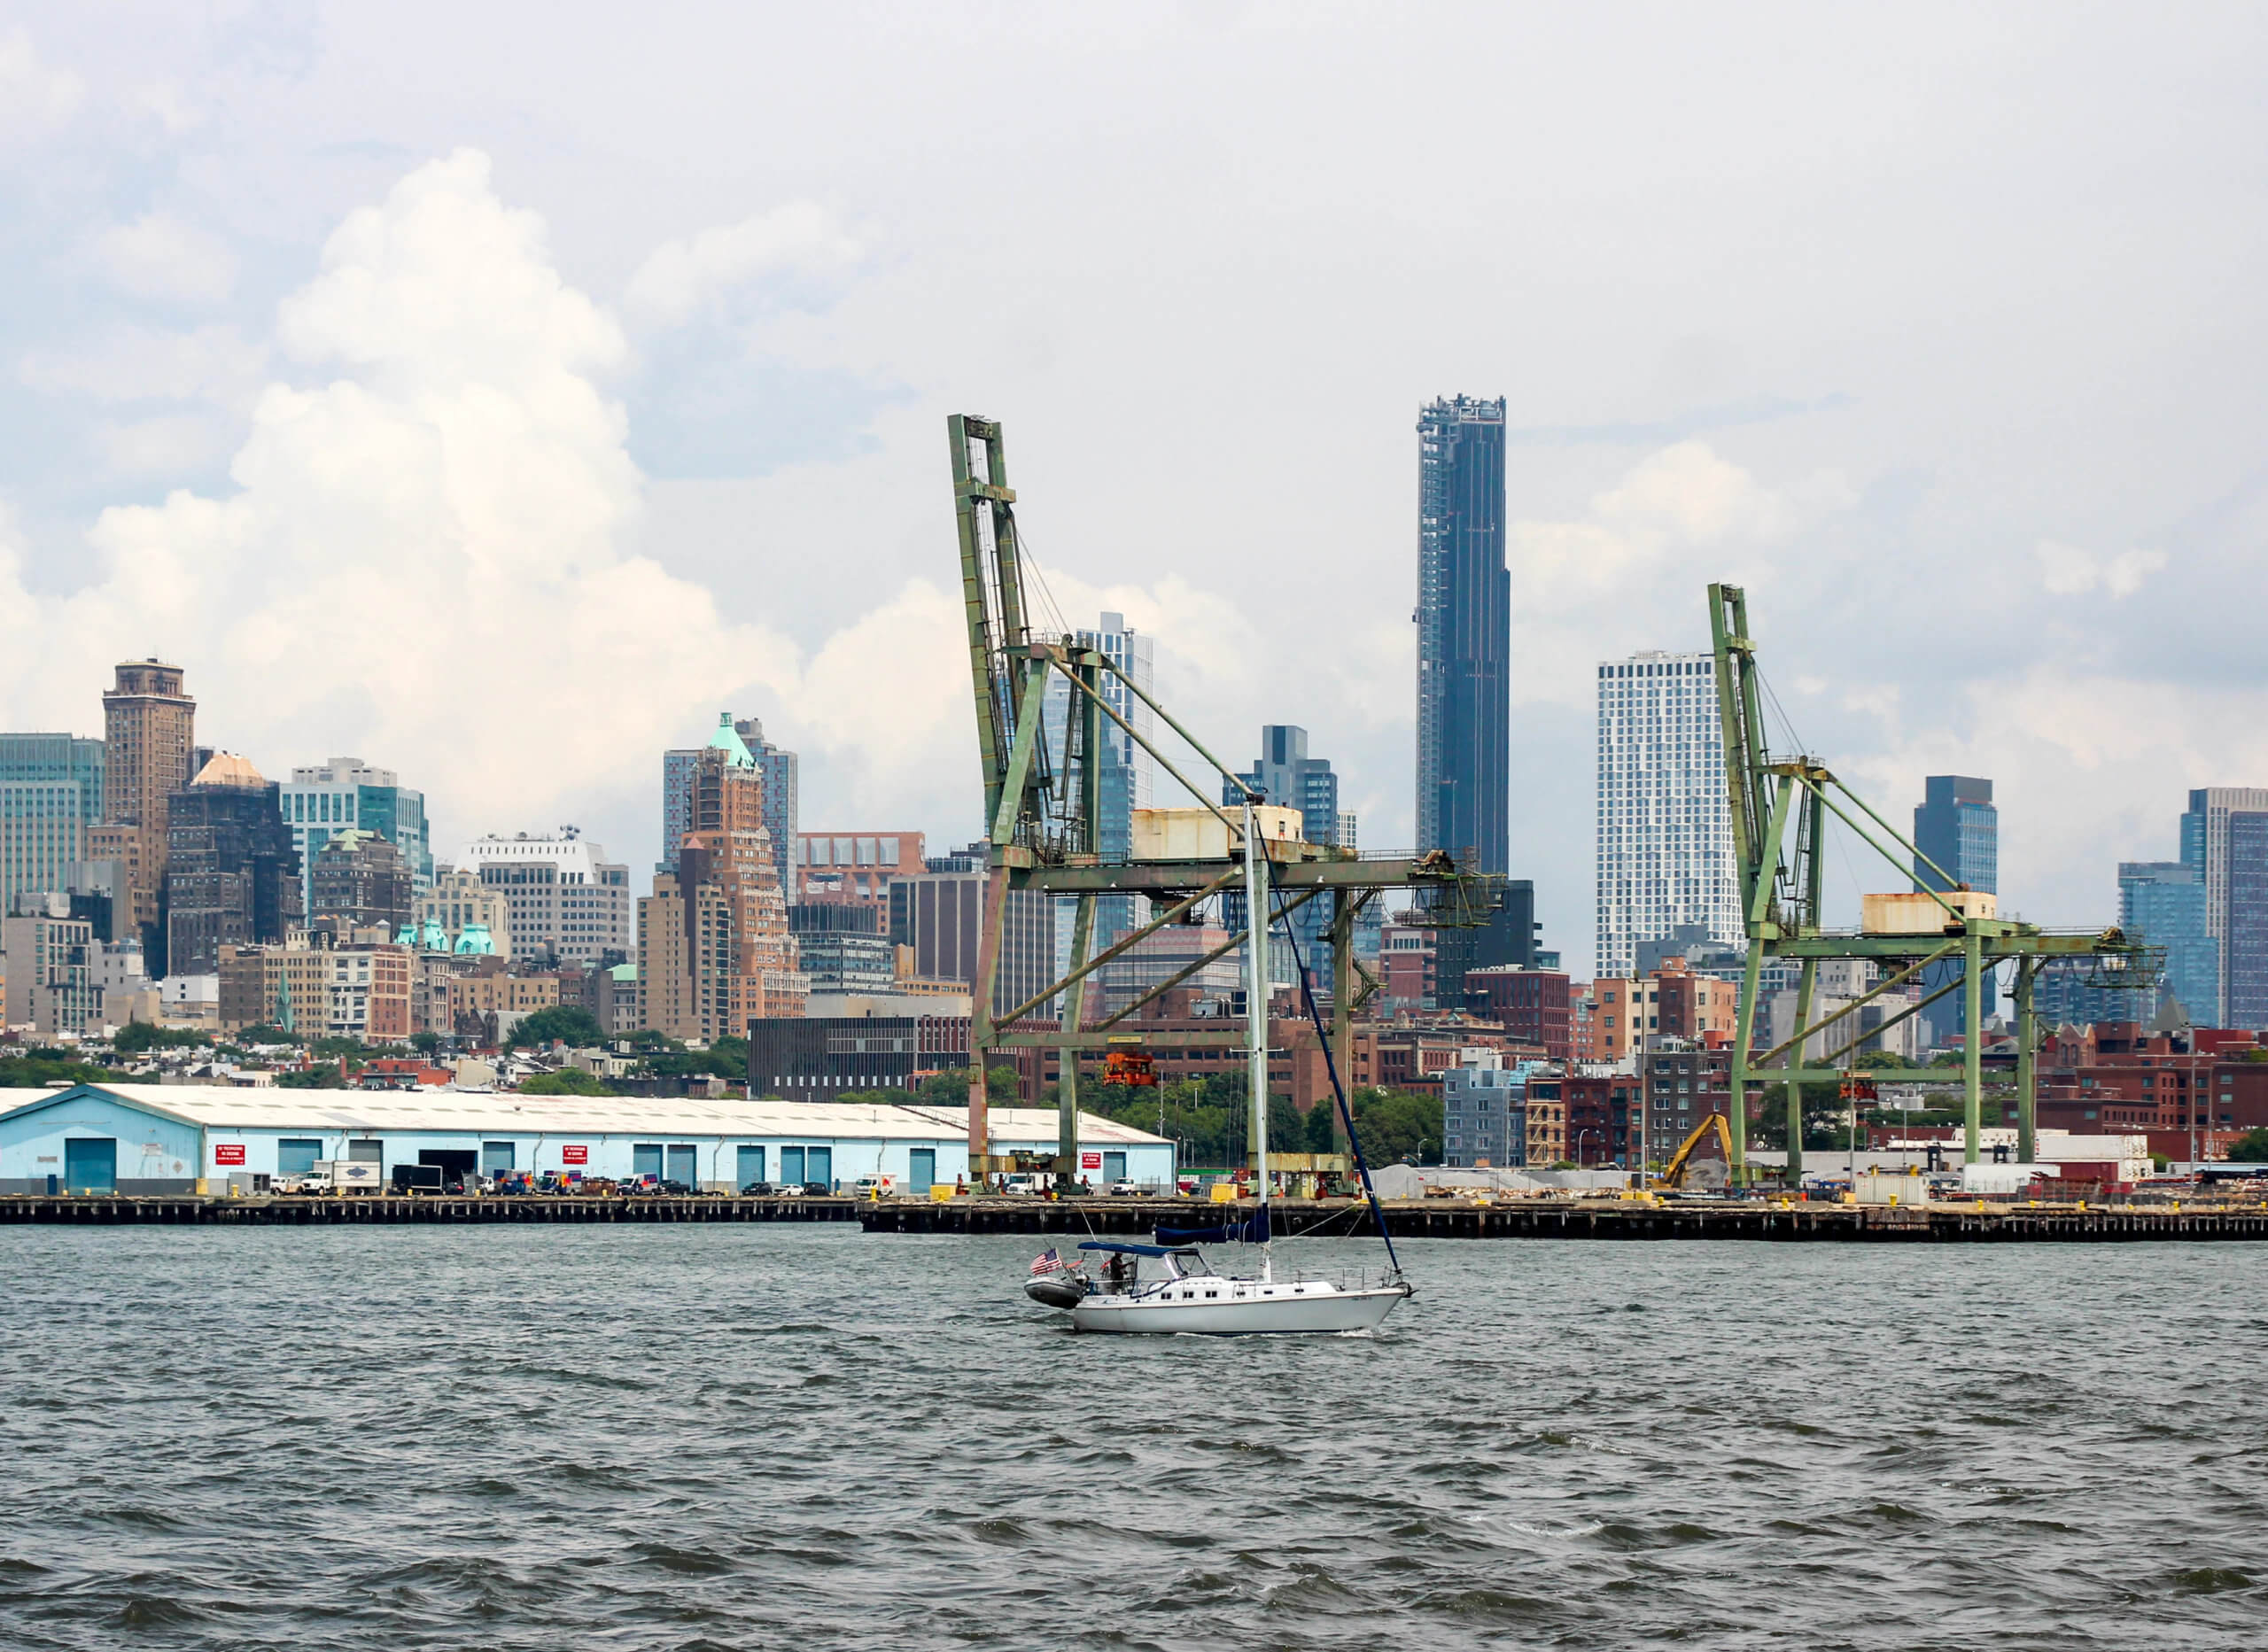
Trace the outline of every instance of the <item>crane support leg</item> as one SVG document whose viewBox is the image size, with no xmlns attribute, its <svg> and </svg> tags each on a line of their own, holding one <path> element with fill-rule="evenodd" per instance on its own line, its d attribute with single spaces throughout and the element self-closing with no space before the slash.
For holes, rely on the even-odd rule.
<svg viewBox="0 0 2268 1652">
<path fill-rule="evenodd" d="M 1973 1164 L 1979 1162 L 1982 1103 L 1982 983 L 1984 970 L 1981 935 L 1973 930 L 1964 938 L 1964 1004 L 1966 1020 L 1964 1041 L 1964 1163 Z"/>
<path fill-rule="evenodd" d="M 1066 1047 L 1060 1053 L 1060 1104 L 1057 1186 L 1067 1192 L 1076 1179 L 1079 1148 L 1078 1050 Z M 1084 962 L 1091 942 L 1095 896 L 1084 893 L 1077 897 L 1071 941 L 1070 962 L 1075 969 Z M 1063 998 L 1061 1028 L 1075 1033 L 1083 1028 L 1087 977 L 1083 974 L 1071 983 Z"/>
<path fill-rule="evenodd" d="M 2037 1084 L 2036 1049 L 2038 1030 L 2033 998 L 2033 986 L 2038 966 L 2036 961 L 2018 960 L 2014 988 L 2017 1028 L 2018 1160 L 2024 1164 L 2033 1163 L 2036 1154 L 2036 1120 Z"/>
<path fill-rule="evenodd" d="M 982 917 L 975 980 L 971 982 L 970 1070 L 967 1128 L 971 1184 L 981 1188 L 990 1166 L 987 1069 L 995 1029 L 991 1019 L 992 1001 L 1010 874 L 1006 865 L 994 865 L 987 880 Z"/>
</svg>

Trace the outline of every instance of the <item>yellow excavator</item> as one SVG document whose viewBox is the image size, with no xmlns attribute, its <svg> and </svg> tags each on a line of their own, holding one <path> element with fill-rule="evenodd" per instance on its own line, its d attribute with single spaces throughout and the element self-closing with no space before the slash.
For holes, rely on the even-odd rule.
<svg viewBox="0 0 2268 1652">
<path fill-rule="evenodd" d="M 1728 1122 L 1724 1114 L 1713 1111 L 1689 1134 L 1659 1175 L 1647 1183 L 1651 1191 L 1686 1191 L 1690 1178 L 1694 1191 L 1722 1191 L 1728 1179 L 1732 1149 Z M 1696 1149 L 1713 1136 L 1720 1158 L 1695 1160 Z"/>
</svg>

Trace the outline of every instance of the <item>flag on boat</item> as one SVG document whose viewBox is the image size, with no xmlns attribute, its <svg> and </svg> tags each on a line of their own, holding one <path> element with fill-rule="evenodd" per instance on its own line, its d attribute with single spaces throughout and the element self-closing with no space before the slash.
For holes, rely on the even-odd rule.
<svg viewBox="0 0 2268 1652">
<path fill-rule="evenodd" d="M 1056 1248 L 1052 1247 L 1037 1257 L 1030 1266 L 1029 1271 L 1032 1276 L 1038 1276 L 1066 1270 L 1070 1266 L 1061 1256 Z"/>
</svg>

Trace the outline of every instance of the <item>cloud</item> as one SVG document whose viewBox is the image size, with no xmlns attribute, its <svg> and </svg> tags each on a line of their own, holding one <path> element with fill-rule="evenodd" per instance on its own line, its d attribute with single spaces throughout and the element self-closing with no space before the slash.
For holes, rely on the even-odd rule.
<svg viewBox="0 0 2268 1652">
<path fill-rule="evenodd" d="M 223 303 L 233 291 L 237 271 L 236 259 L 224 242 L 169 214 L 153 212 L 126 224 L 115 225 L 97 235 L 92 249 L 95 266 L 111 285 L 136 297 L 203 306 Z"/>
<path fill-rule="evenodd" d="M 131 477 L 174 477 L 218 462 L 227 456 L 229 430 L 211 417 L 192 414 L 176 414 L 105 424 L 97 430 L 97 442 L 109 469 L 119 476 Z"/>
<path fill-rule="evenodd" d="M 672 239 L 654 250 L 633 274 L 625 291 L 625 309 L 633 321 L 648 327 L 666 328 L 684 323 L 726 294 L 761 276 L 782 271 L 823 274 L 846 267 L 859 258 L 862 249 L 822 207 L 809 202 L 792 202 L 731 225 L 709 228 L 688 238 Z"/>
<path fill-rule="evenodd" d="M 2165 552 L 2153 549 L 2130 549 L 2106 559 L 2056 541 L 2042 539 L 2035 547 L 2034 554 L 2045 590 L 2054 595 L 2084 595 L 2101 590 L 2114 599 L 2124 599 L 2137 593 L 2151 578 L 2168 566 Z"/>
<path fill-rule="evenodd" d="M 571 818 L 574 795 L 647 781 L 654 756 L 714 704 L 775 705 L 796 697 L 796 652 L 763 627 L 725 624 L 708 593 L 622 549 L 641 505 L 641 480 L 624 451 L 622 415 L 589 378 L 623 348 L 610 320 L 558 278 L 536 219 L 496 199 L 485 158 L 465 151 L 409 174 L 380 205 L 352 213 L 328 241 L 317 276 L 283 306 L 281 334 L 291 355 L 327 376 L 310 388 L 274 382 L 259 393 L 223 498 L 176 491 L 160 504 L 105 509 L 88 537 L 103 573 L 67 598 L 27 596 L 9 547 L 0 547 L 0 689 L 19 713 L 82 724 L 100 686 L 98 663 L 127 652 L 166 654 L 188 667 L 204 737 L 248 750 L 272 770 L 335 750 L 364 751 L 428 789 L 445 838 Z M 162 424 L 121 440 L 122 458 L 169 439 Z"/>
<path fill-rule="evenodd" d="M 43 64 L 27 34 L 20 27 L 0 34 L 0 141 L 13 136 L 30 136 L 45 133 L 66 122 L 82 103 L 84 88 L 76 75 Z"/>
<path fill-rule="evenodd" d="M 1713 577 L 1758 579 L 1792 552 L 1802 534 L 1852 504 L 1852 490 L 1832 472 L 1775 490 L 1699 441 L 1684 441 L 1650 454 L 1591 500 L 1585 514 L 1570 521 L 1513 521 L 1507 533 L 1515 637 L 1514 700 L 1588 706 L 1596 662 L 1643 648 L 1689 649 L 1705 645 L 1699 586 Z"/>
<path fill-rule="evenodd" d="M 264 346 L 245 340 L 234 326 L 211 325 L 182 333 L 134 326 L 114 327 L 76 352 L 34 352 L 19 363 L 19 377 L 27 386 L 47 393 L 75 396 L 106 404 L 158 401 L 202 401 L 247 411 L 266 381 L 269 354 Z"/>
</svg>

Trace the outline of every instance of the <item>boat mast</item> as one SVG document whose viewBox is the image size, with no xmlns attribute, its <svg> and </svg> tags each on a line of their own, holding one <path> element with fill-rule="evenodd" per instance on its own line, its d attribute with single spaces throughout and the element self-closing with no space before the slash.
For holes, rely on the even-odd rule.
<svg viewBox="0 0 2268 1652">
<path fill-rule="evenodd" d="M 1253 793 L 1248 790 L 1244 801 L 1243 820 L 1247 916 L 1247 1012 L 1248 1044 L 1249 1140 L 1262 1230 L 1266 1231 L 1270 1191 L 1268 1160 L 1268 988 L 1267 942 L 1271 926 L 1266 857 L 1256 818 Z"/>
</svg>

